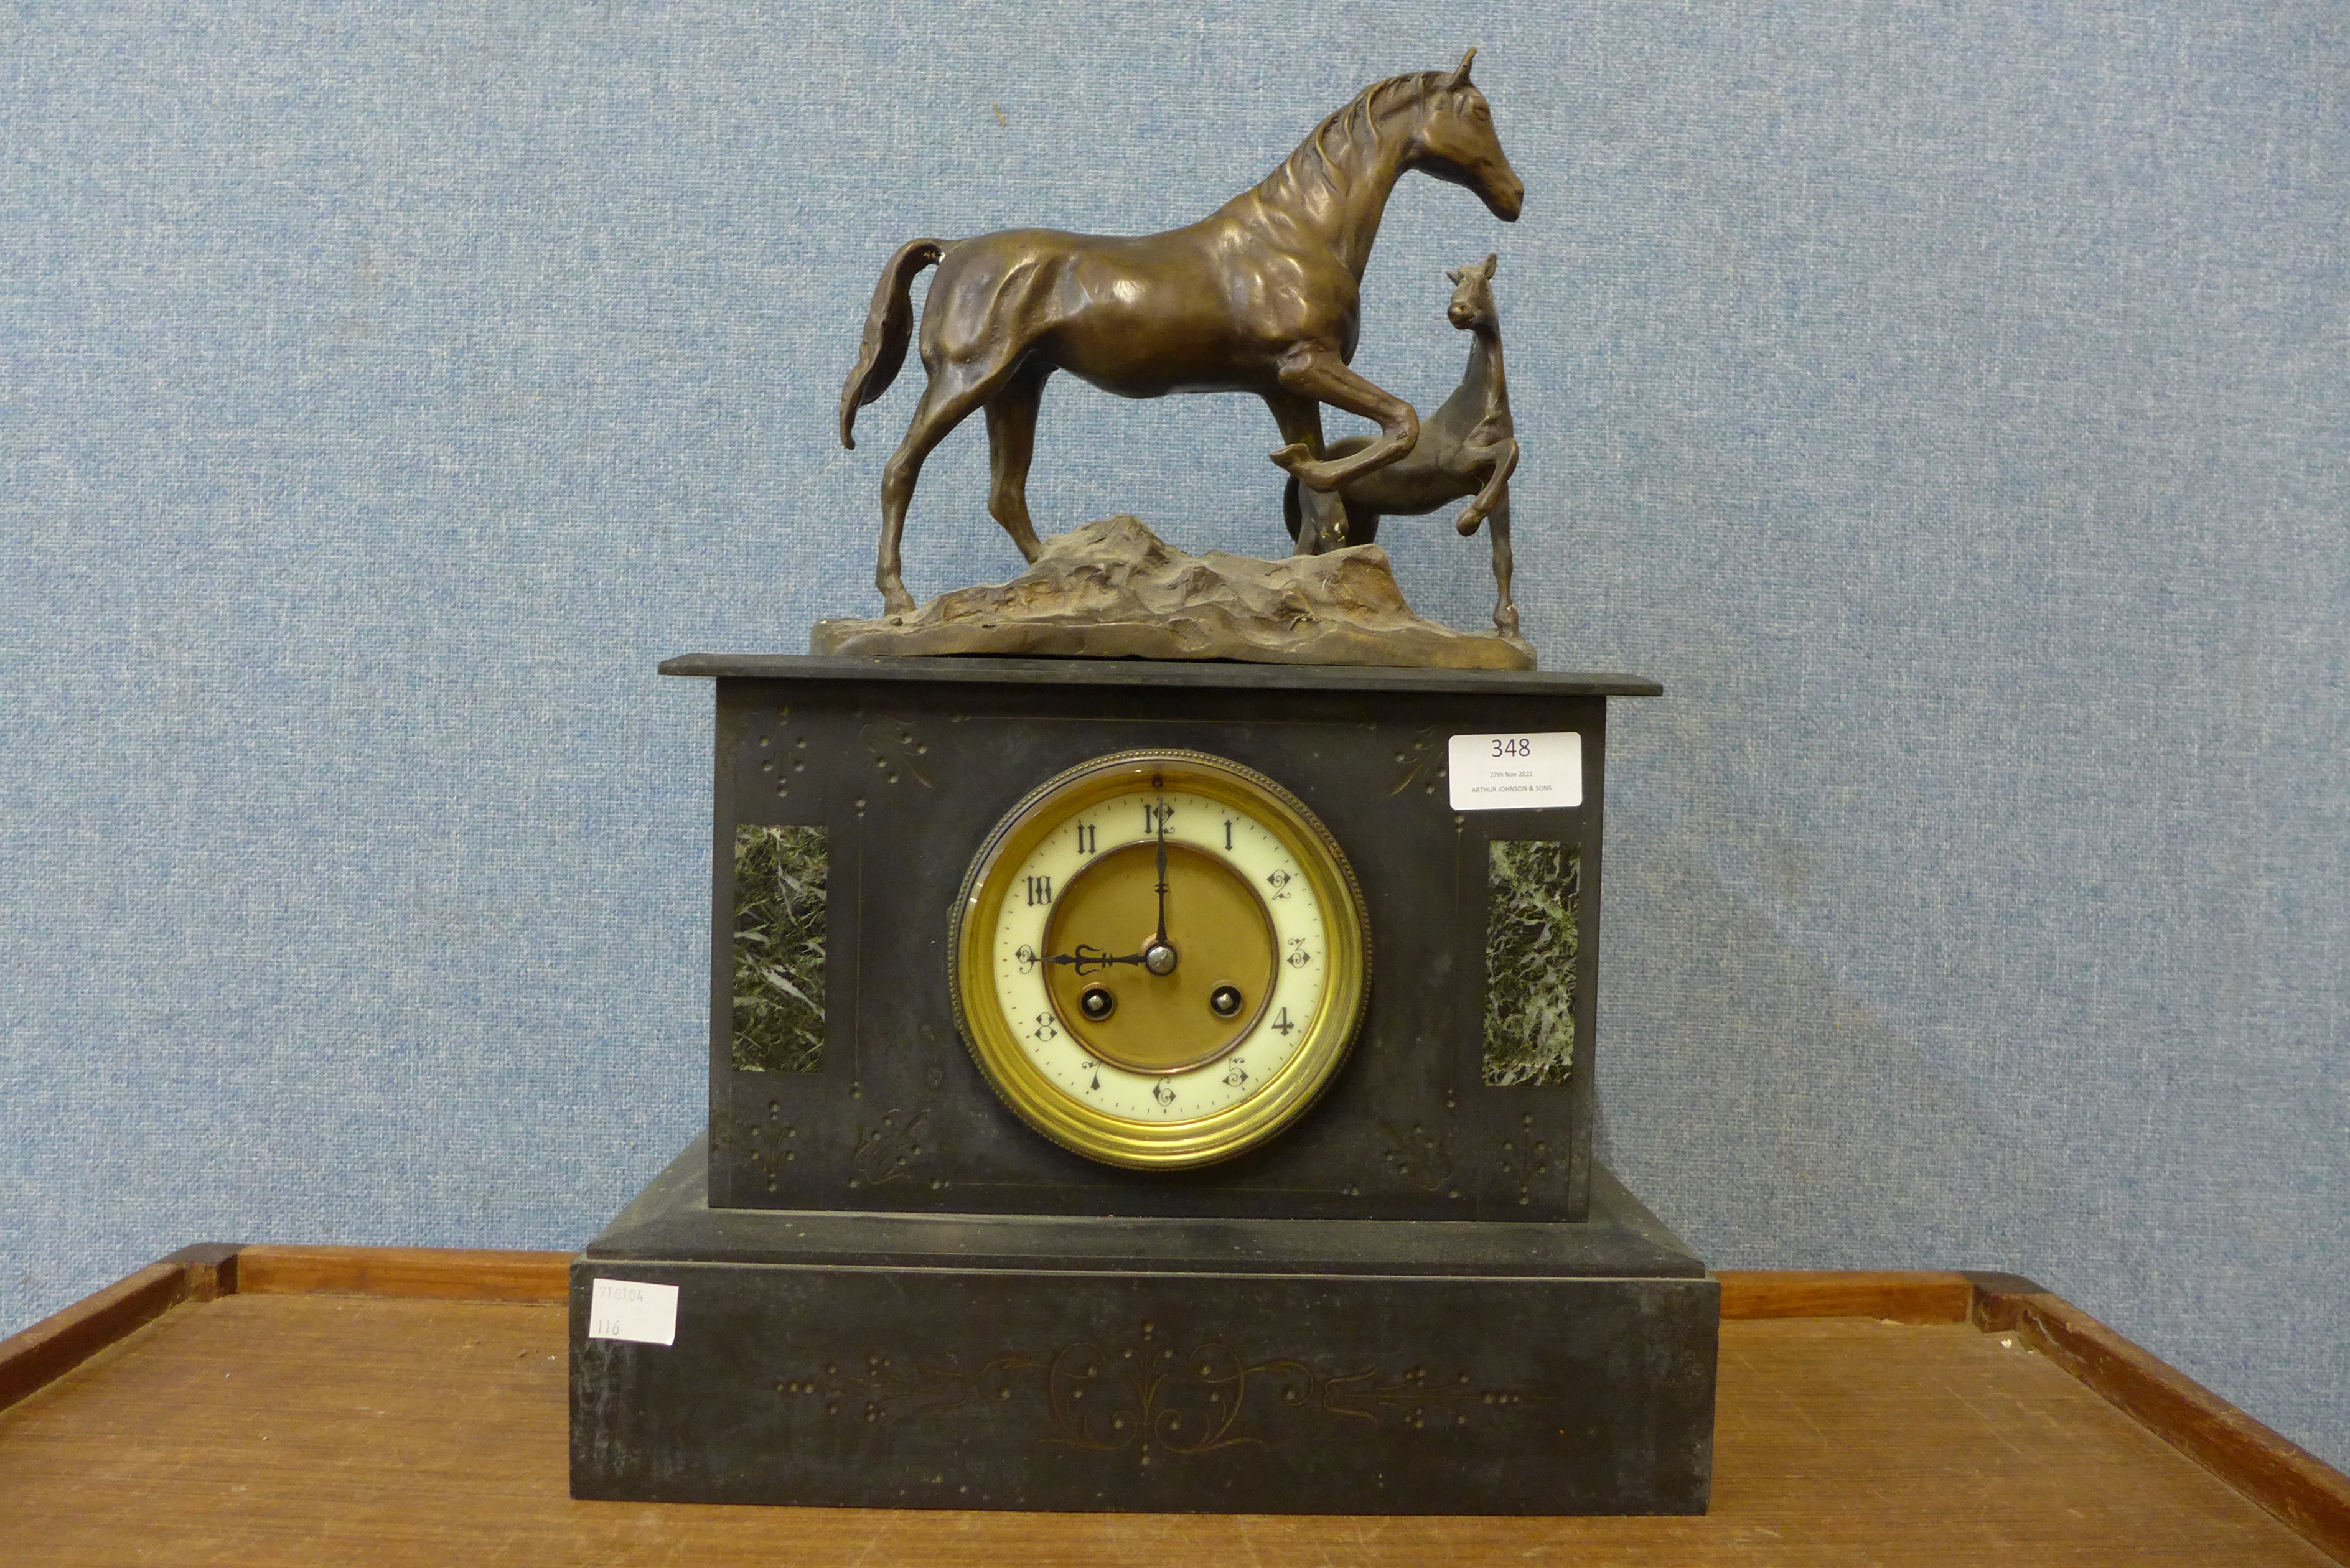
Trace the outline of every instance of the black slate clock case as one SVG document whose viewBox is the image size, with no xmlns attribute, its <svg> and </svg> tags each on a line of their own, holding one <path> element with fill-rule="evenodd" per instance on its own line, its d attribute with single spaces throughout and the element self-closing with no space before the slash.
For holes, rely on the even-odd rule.
<svg viewBox="0 0 2350 1568">
<path fill-rule="evenodd" d="M 1589 1041 L 1596 979 L 1603 697 L 1395 691 L 1393 675 L 1353 670 L 1277 670 L 1281 683 L 1232 687 L 1232 666 L 1060 665 L 1021 668 L 1022 680 L 721 680 L 717 720 L 710 1168 L 712 1202 L 732 1207 L 1014 1213 L 1574 1220 L 1587 1210 L 1591 1076 L 1503 1090 L 1482 1086 L 1487 839 L 1571 838 L 1584 867 L 1575 1038 Z M 1372 931 L 1372 1004 L 1346 1068 L 1304 1122 L 1242 1158 L 1186 1173 L 1119 1170 L 1059 1149 L 1022 1123 L 993 1094 L 957 1033 L 948 986 L 949 916 L 975 852 L 1000 818 L 1041 781 L 1092 757 L 1141 748 L 1204 750 L 1265 773 L 1303 798 L 1347 851 L 1363 891 Z M 783 1075 L 736 1069 L 732 1061 L 733 843 L 740 822 L 822 826 L 829 850 L 828 1036 L 820 1073 Z M 1523 729 L 1533 722 L 1586 736 L 1585 807 L 1573 811 L 1453 813 L 1444 771 L 1448 735 Z M 1128 678 L 1069 682 L 1074 670 Z"/>
<path fill-rule="evenodd" d="M 1655 694 L 1638 678 L 1126 661 L 689 656 L 662 670 L 716 680 L 710 1131 L 593 1243 L 573 1272 L 573 1488 L 576 1496 L 699 1501 L 1248 1511 L 1701 1511 L 1709 1483 L 1718 1289 L 1704 1269 L 1590 1158 L 1607 697 Z M 1345 848 L 1363 892 L 1371 932 L 1370 1004 L 1348 1061 L 1299 1123 L 1236 1159 L 1185 1172 L 1130 1171 L 1087 1160 L 1044 1139 L 998 1101 L 956 1032 L 947 975 L 951 909 L 988 831 L 1041 780 L 1097 756 L 1141 748 L 1205 751 L 1264 773 L 1301 798 Z M 761 823 L 822 828 L 826 864 L 825 1041 L 814 1072 L 746 1071 L 733 1052 L 735 830 Z M 1579 857 L 1572 1069 L 1565 1083 L 1491 1086 L 1485 1079 L 1489 842 L 1562 841 Z M 1541 811 L 1452 811 L 1445 770 L 1450 736 L 1565 731 L 1582 736 L 1583 805 Z M 587 1303 L 597 1276 L 681 1286 L 674 1345 L 588 1338 Z"/>
</svg>

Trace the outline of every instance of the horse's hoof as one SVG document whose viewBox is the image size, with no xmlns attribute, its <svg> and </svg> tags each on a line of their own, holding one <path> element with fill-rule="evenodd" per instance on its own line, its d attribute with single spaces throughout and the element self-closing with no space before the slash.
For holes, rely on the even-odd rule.
<svg viewBox="0 0 2350 1568">
<path fill-rule="evenodd" d="M 1477 531 L 1485 515 L 1473 510 L 1465 510 L 1455 520 L 1456 532 L 1463 537 L 1472 536 Z"/>
</svg>

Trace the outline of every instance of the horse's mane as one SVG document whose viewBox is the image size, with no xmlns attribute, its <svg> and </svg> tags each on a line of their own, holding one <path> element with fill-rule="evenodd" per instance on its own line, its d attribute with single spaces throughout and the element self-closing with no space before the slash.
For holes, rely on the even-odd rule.
<svg viewBox="0 0 2350 1568">
<path fill-rule="evenodd" d="M 1420 101 L 1450 82 L 1451 72 L 1437 70 L 1408 73 L 1372 83 L 1325 119 L 1285 161 L 1254 188 L 1254 193 L 1272 203 L 1282 204 L 1288 194 L 1309 195 L 1318 186 L 1322 193 L 1336 194 L 1345 188 L 1345 173 L 1329 143 L 1334 135 L 1344 143 L 1367 145 L 1376 140 L 1378 117 L 1390 104 L 1382 100 Z"/>
</svg>

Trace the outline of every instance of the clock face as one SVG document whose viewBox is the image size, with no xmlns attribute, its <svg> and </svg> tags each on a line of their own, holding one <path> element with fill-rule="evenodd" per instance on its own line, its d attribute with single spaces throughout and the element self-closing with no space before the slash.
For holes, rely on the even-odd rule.
<svg viewBox="0 0 2350 1568">
<path fill-rule="evenodd" d="M 1147 752 L 1105 757 L 1048 781 L 1004 818 L 980 850 L 955 912 L 953 988 L 960 1025 L 983 1073 L 1014 1111 L 1064 1147 L 1112 1164 L 1171 1169 L 1228 1158 L 1279 1132 L 1309 1106 L 1344 1059 L 1367 996 L 1368 941 L 1358 890 L 1336 845 L 1301 804 L 1265 776 L 1205 753 Z"/>
</svg>

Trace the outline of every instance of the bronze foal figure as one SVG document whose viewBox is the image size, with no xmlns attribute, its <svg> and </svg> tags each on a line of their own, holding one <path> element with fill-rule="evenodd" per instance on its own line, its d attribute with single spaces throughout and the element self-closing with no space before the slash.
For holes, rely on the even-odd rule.
<svg viewBox="0 0 2350 1568">
<path fill-rule="evenodd" d="M 1454 522 L 1461 536 L 1472 536 L 1482 521 L 1491 521 L 1493 570 L 1499 594 L 1493 622 L 1504 634 L 1516 635 L 1519 618 L 1511 596 L 1512 566 L 1508 482 L 1519 460 L 1505 379 L 1498 313 L 1491 285 L 1499 258 L 1491 254 L 1483 264 L 1450 271 L 1455 288 L 1446 314 L 1453 326 L 1472 335 L 1464 378 L 1438 410 L 1423 421 L 1419 438 L 1409 453 L 1373 472 L 1342 483 L 1338 494 L 1345 511 L 1345 538 L 1349 545 L 1373 543 L 1382 514 L 1424 515 L 1464 496 L 1472 498 Z M 1302 531 L 1300 496 L 1294 478 L 1284 491 L 1284 521 L 1294 537 Z M 1367 444 L 1368 438 L 1349 436 L 1329 446 L 1331 459 L 1342 459 Z"/>
<path fill-rule="evenodd" d="M 915 608 L 901 579 L 899 545 L 906 513 L 925 457 L 974 410 L 985 409 L 992 464 L 990 512 L 1031 562 L 1040 551 L 1024 495 L 1041 392 L 1051 373 L 1062 369 L 1111 393 L 1139 399 L 1180 391 L 1246 391 L 1264 400 L 1285 443 L 1272 458 L 1305 486 L 1299 550 L 1312 554 L 1344 541 L 1344 515 L 1333 491 L 1410 451 L 1419 432 L 1415 410 L 1348 368 L 1358 339 L 1360 284 L 1392 186 L 1409 169 L 1467 187 L 1504 222 L 1519 217 L 1524 188 L 1497 141 L 1487 100 L 1469 78 L 1473 48 L 1455 70 L 1414 73 L 1377 82 L 1331 115 L 1265 180 L 1190 227 L 1136 239 L 1018 229 L 957 242 L 910 240 L 891 256 L 874 292 L 858 360 L 841 395 L 840 437 L 852 449 L 856 411 L 885 392 L 901 367 L 911 333 L 910 282 L 924 266 L 940 267 L 921 315 L 920 352 L 929 380 L 904 439 L 886 466 L 877 583 L 889 615 Z M 1378 422 L 1380 435 L 1341 460 L 1325 458 L 1320 408 L 1323 402 Z"/>
</svg>

